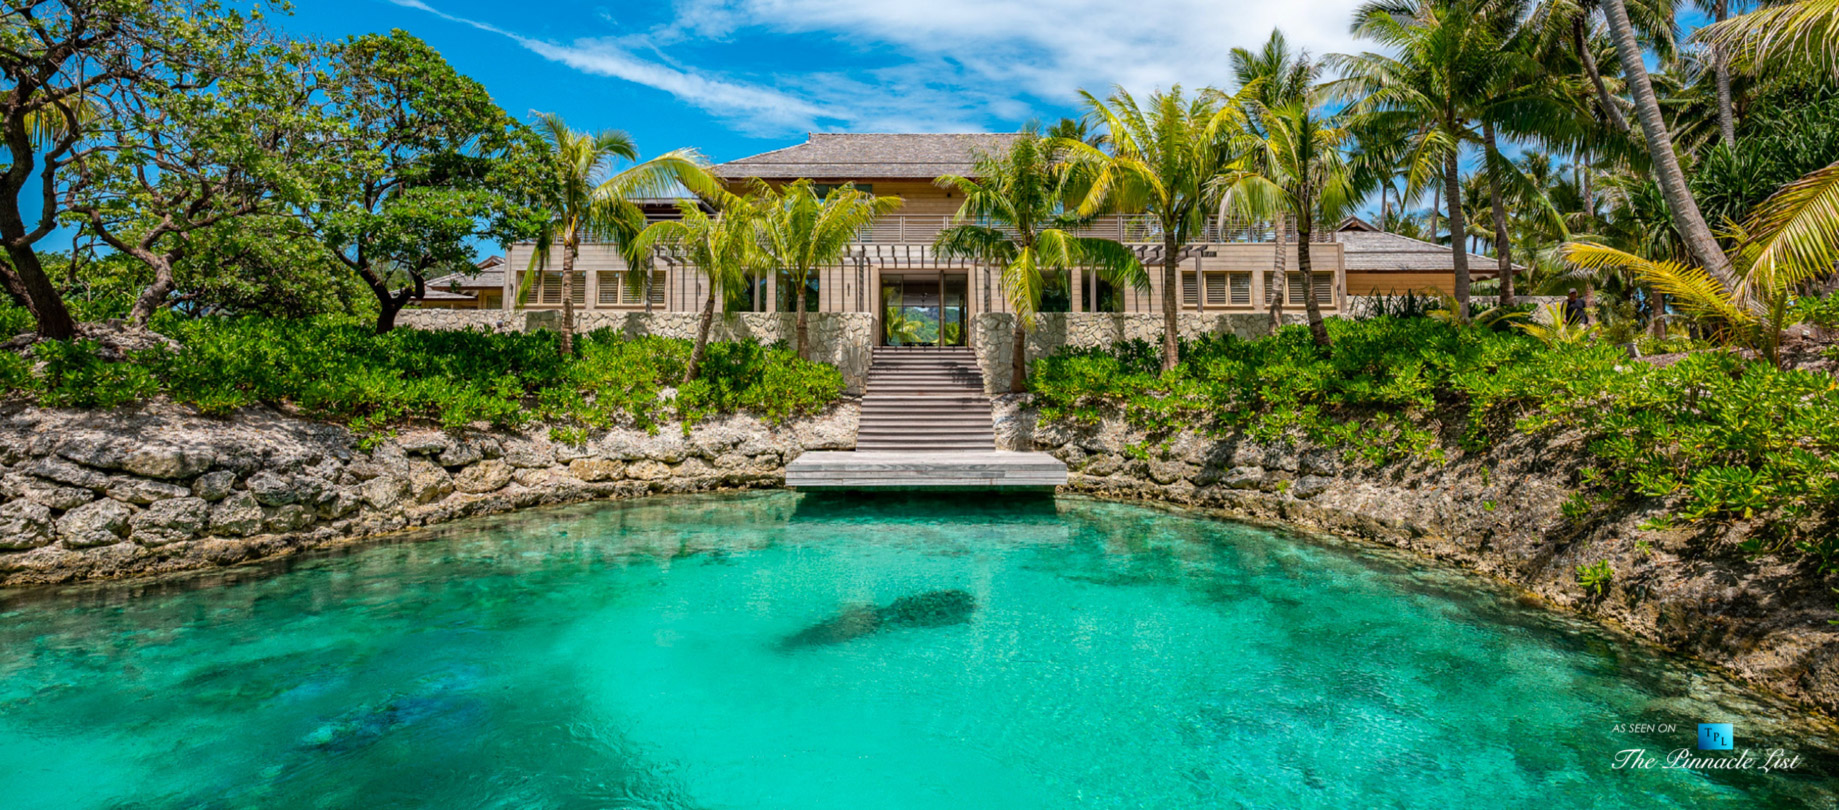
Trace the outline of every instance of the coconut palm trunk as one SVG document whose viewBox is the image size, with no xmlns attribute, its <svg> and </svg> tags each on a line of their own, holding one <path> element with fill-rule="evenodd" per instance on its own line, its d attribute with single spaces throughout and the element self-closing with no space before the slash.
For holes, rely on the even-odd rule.
<svg viewBox="0 0 1839 810">
<path fill-rule="evenodd" d="M 1027 389 L 1026 383 L 1027 369 L 1026 359 L 1027 345 L 1027 333 L 1025 321 L 1018 312 L 1015 317 L 1015 322 L 1012 339 L 1011 381 L 1010 393 L 1024 393 Z"/>
<path fill-rule="evenodd" d="M 560 334 L 560 354 L 564 357 L 573 357 L 574 312 L 573 305 L 574 277 L 574 267 L 578 248 L 572 235 L 564 245 L 562 260 L 561 291 L 563 313 L 559 330 Z"/>
<path fill-rule="evenodd" d="M 1163 350 L 1162 371 L 1172 370 L 1179 361 L 1178 318 L 1181 290 L 1178 257 L 1179 244 L 1174 228 L 1165 222 L 1163 240 L 1163 287 L 1162 306 L 1164 318 Z"/>
<path fill-rule="evenodd" d="M 1299 272 L 1305 291 L 1305 301 L 1304 306 L 1310 331 L 1315 345 L 1328 348 L 1331 344 L 1320 309 L 1320 303 L 1315 292 L 1313 261 L 1310 250 L 1313 224 L 1313 202 L 1306 195 L 1301 202 L 1298 218 L 1298 258 Z"/>
<path fill-rule="evenodd" d="M 1628 79 L 1627 83 L 1653 164 L 1653 168 L 1675 227 L 1693 258 L 1728 290 L 1738 289 L 1738 281 L 1729 260 L 1709 229 L 1686 182 L 1643 61 L 1643 55 L 1623 0 L 1601 0 L 1618 55 Z"/>
<path fill-rule="evenodd" d="M 807 302 L 805 292 L 808 285 L 808 278 L 799 278 L 797 287 L 793 292 L 796 299 L 796 317 L 795 334 L 796 348 L 798 356 L 809 361 L 808 320 Z"/>
<path fill-rule="evenodd" d="M 1588 44 L 1584 15 L 1578 14 L 1573 18 L 1572 31 L 1573 45 L 1593 86 L 1599 105 L 1603 110 L 1606 118 L 1614 127 L 1625 133 L 1630 131 L 1630 126 L 1615 102 L 1615 98 L 1609 91 Z"/>
<path fill-rule="evenodd" d="M 1509 307 L 1515 304 L 1515 288 L 1509 234 L 1500 177 L 1497 171 L 1488 171 L 1490 202 L 1493 214 L 1494 236 L 1499 283 L 1500 306 Z M 1498 153 L 1496 135 L 1491 122 L 1483 120 L 1484 139 L 1488 158 L 1502 158 Z"/>
<path fill-rule="evenodd" d="M 1268 303 L 1270 334 L 1275 335 L 1282 327 L 1284 295 L 1287 276 L 1287 216 L 1281 214 L 1276 218 L 1275 250 L 1274 259 L 1267 285 L 1267 299 Z"/>
<path fill-rule="evenodd" d="M 700 366 L 706 354 L 706 349 L 711 329 L 718 291 L 718 286 L 714 279 L 709 279 L 709 290 L 700 315 L 694 347 L 682 383 L 687 384 L 696 378 L 700 370 Z"/>
<path fill-rule="evenodd" d="M 1721 137 L 1727 147 L 1735 148 L 1734 115 L 1728 55 L 1723 47 L 1714 47 L 1712 52 L 1713 64 L 1717 93 L 1718 121 Z M 1728 0 L 1717 0 L 1714 9 L 1714 17 L 1717 22 L 1722 22 L 1728 17 L 1729 7 Z"/>
<path fill-rule="evenodd" d="M 1444 194 L 1447 207 L 1454 278 L 1454 296 L 1457 302 L 1458 318 L 1461 322 L 1467 322 L 1470 311 L 1470 297 L 1471 279 L 1467 260 L 1466 241 L 1467 229 L 1464 212 L 1462 208 L 1458 157 L 1455 148 L 1450 148 L 1444 156 Z M 1452 123 L 1447 128 L 1453 132 L 1456 128 Z"/>
</svg>

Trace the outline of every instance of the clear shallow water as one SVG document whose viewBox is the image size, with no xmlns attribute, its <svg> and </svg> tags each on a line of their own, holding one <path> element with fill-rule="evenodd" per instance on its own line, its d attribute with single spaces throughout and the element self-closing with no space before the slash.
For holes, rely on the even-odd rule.
<svg viewBox="0 0 1839 810">
<path fill-rule="evenodd" d="M 1080 500 L 996 501 L 956 498 L 847 503 L 775 493 L 596 505 L 465 524 L 427 540 L 296 561 L 284 571 L 235 571 L 213 582 L 86 588 L 0 602 L 0 805 L 7 808 L 174 807 L 1111 808 L 1259 807 L 1558 808 L 1833 806 L 1839 766 L 1817 730 L 1776 721 L 1795 713 L 1697 670 L 1515 601 L 1487 584 L 1388 554 L 1145 508 Z M 1692 748 L 1698 721 L 1733 721 L 1739 747 L 1788 749 L 1805 757 L 1793 774 L 1612 769 L 1617 750 Z M 836 643 L 787 646 L 784 640 L 822 621 L 915 594 L 957 588 L 977 603 L 964 623 L 901 628 L 899 620 L 844 621 L 830 628 L 881 630 Z M 1616 733 L 1616 723 L 1675 723 L 1673 733 Z"/>
</svg>

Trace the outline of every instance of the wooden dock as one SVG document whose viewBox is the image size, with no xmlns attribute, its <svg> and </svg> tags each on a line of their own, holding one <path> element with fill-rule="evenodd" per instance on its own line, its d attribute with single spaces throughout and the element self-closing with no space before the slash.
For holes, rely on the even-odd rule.
<svg viewBox="0 0 1839 810">
<path fill-rule="evenodd" d="M 1047 453 L 1034 452 L 976 451 L 822 451 L 805 453 L 786 466 L 786 486 L 806 490 L 1050 490 L 1067 482 L 1066 464 Z"/>
</svg>

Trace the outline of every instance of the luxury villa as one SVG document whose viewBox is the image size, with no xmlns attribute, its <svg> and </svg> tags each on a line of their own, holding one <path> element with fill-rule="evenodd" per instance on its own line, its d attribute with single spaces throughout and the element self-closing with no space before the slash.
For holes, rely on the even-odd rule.
<svg viewBox="0 0 1839 810">
<path fill-rule="evenodd" d="M 937 256 L 930 244 L 949 225 L 962 200 L 932 181 L 945 174 L 969 175 L 978 153 L 1000 151 L 1012 136 L 1000 134 L 812 134 L 804 143 L 716 165 L 712 173 L 737 190 L 756 179 L 775 185 L 808 178 L 823 188 L 848 184 L 875 194 L 901 196 L 904 206 L 863 232 L 844 262 L 822 271 L 806 291 L 808 311 L 874 313 L 877 338 L 883 345 L 914 341 L 913 323 L 922 323 L 925 343 L 961 344 L 973 338 L 969 325 L 978 314 L 1006 312 L 997 269 Z M 1317 273 L 1314 295 L 1329 314 L 1345 310 L 1348 296 L 1450 288 L 1450 248 L 1383 232 L 1355 218 L 1317 232 L 1309 246 Z M 1275 291 L 1266 289 L 1279 244 L 1269 225 L 1214 221 L 1181 255 L 1181 308 L 1189 312 L 1261 313 Z M 707 293 L 706 280 L 661 256 L 654 260 L 650 284 L 630 283 L 626 265 L 610 244 L 585 245 L 575 267 L 574 305 L 583 311 L 698 311 Z M 532 257 L 531 245 L 514 245 L 504 257 L 486 260 L 476 272 L 431 280 L 422 306 L 477 309 L 509 308 L 518 302 L 533 310 L 561 307 L 561 274 L 556 267 L 537 276 L 533 290 L 516 290 Z M 1119 288 L 1076 268 L 1049 283 L 1043 311 L 1160 313 L 1163 275 L 1151 271 L 1150 289 Z M 1160 266 L 1163 248 L 1155 221 L 1138 214 L 1098 218 L 1085 232 L 1130 244 L 1147 264 Z M 760 279 L 752 289 L 723 292 L 724 311 L 787 312 L 797 305 L 785 277 Z M 1282 292 L 1286 308 L 1301 309 L 1306 292 L 1296 271 L 1298 247 L 1292 230 L 1284 258 L 1291 275 Z M 673 200 L 643 202 L 648 218 L 671 218 L 678 214 Z M 1471 255 L 1479 278 L 1493 260 Z"/>
</svg>

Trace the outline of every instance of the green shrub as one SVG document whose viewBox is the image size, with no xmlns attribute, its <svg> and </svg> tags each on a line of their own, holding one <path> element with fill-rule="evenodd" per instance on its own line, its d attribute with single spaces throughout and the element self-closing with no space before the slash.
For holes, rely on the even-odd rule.
<svg viewBox="0 0 1839 810">
<path fill-rule="evenodd" d="M 1789 529 L 1839 513 L 1839 383 L 1824 372 L 1785 371 L 1726 352 L 1699 352 L 1665 368 L 1631 361 L 1616 347 L 1599 342 L 1548 346 L 1519 334 L 1455 327 L 1435 319 L 1381 317 L 1361 321 L 1331 320 L 1332 352 L 1319 351 L 1302 328 L 1289 328 L 1272 338 L 1248 341 L 1216 337 L 1184 342 L 1178 368 L 1161 373 L 1148 343 L 1063 351 L 1036 363 L 1033 384 L 1045 419 L 1091 422 L 1113 408 L 1157 441 L 1185 427 L 1216 436 L 1238 431 L 1260 440 L 1287 436 L 1341 449 L 1346 458 L 1381 465 L 1408 458 L 1440 462 L 1450 441 L 1477 452 L 1516 434 L 1580 437 L 1592 463 L 1566 516 L 1582 519 L 1598 504 L 1634 496 L 1668 497 L 1682 522 L 1755 518 Z M 1825 547 L 1797 544 L 1825 560 Z M 1829 557 L 1839 566 L 1839 547 Z"/>
<path fill-rule="evenodd" d="M 1595 563 L 1577 566 L 1575 570 L 1576 580 L 1589 594 L 1595 597 L 1600 597 L 1606 593 L 1614 578 L 1614 571 L 1608 560 L 1600 560 Z"/>
<path fill-rule="evenodd" d="M 20 355 L 0 355 L 0 390 L 60 407 L 113 407 L 164 394 L 213 415 L 260 403 L 295 408 L 313 417 L 343 422 L 366 435 L 409 421 L 433 422 L 451 429 L 478 423 L 511 428 L 541 421 L 577 429 L 632 425 L 649 430 L 674 418 L 690 424 L 713 415 L 746 412 L 777 422 L 821 411 L 843 393 L 842 377 L 834 367 L 802 360 L 785 347 L 743 343 L 711 343 L 701 378 L 672 396 L 667 393 L 682 377 L 690 352 L 690 341 L 649 337 L 627 340 L 608 330 L 579 336 L 577 358 L 562 359 L 554 333 L 428 332 L 404 329 L 376 336 L 367 322 L 335 317 L 298 320 L 259 318 L 181 318 L 163 313 L 154 327 L 183 344 L 183 351 L 148 353 L 119 364 L 101 361 L 88 341 L 38 343 L 39 373 Z"/>
</svg>

